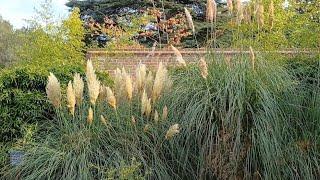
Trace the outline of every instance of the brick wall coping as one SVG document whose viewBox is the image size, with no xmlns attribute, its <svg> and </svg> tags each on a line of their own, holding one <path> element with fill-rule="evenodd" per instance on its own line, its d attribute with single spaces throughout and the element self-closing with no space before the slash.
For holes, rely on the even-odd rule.
<svg viewBox="0 0 320 180">
<path fill-rule="evenodd" d="M 152 52 L 151 48 L 147 49 L 148 48 L 136 49 L 120 49 L 112 50 L 106 49 L 100 48 L 102 49 L 89 49 L 87 50 L 87 54 L 101 55 L 112 54 L 138 54 L 136 55 L 143 54 L 148 54 Z M 206 49 L 200 48 L 202 49 L 181 49 L 179 50 L 182 55 L 185 54 L 204 54 L 208 52 L 211 52 L 217 54 L 236 54 L 249 53 L 248 49 L 243 50 L 239 49 Z M 319 53 L 319 50 L 313 49 L 281 49 L 283 50 L 273 51 L 262 51 L 265 52 L 275 52 L 283 54 L 297 54 L 301 53 L 306 54 L 312 54 Z M 169 54 L 173 54 L 173 52 L 171 49 L 165 48 L 166 49 L 162 49 L 153 51 L 154 55 L 160 54 L 164 55 Z M 254 51 L 257 52 L 261 52 L 259 51 Z"/>
</svg>

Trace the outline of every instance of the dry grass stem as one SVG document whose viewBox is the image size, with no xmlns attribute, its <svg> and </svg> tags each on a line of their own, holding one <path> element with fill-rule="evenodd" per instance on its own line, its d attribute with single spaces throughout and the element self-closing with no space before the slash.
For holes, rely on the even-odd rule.
<svg viewBox="0 0 320 180">
<path fill-rule="evenodd" d="M 74 116 L 76 101 L 76 99 L 74 89 L 72 84 L 71 81 L 69 81 L 67 89 L 67 106 L 69 109 L 70 113 Z"/>
<path fill-rule="evenodd" d="M 182 56 L 182 55 L 179 50 L 172 45 L 171 44 L 171 48 L 174 52 L 175 57 L 176 55 L 176 60 L 179 64 L 181 66 L 186 67 L 186 63 Z"/>
<path fill-rule="evenodd" d="M 244 18 L 243 12 L 243 8 L 241 0 L 236 0 L 237 15 L 236 18 L 238 26 L 239 25 L 240 25 L 242 21 Z"/>
<path fill-rule="evenodd" d="M 100 89 L 100 82 L 97 78 L 93 67 L 92 62 L 93 61 L 89 60 L 87 62 L 87 67 L 86 72 L 87 80 L 89 95 L 90 100 L 91 104 L 95 105 L 97 99 L 99 95 Z"/>
<path fill-rule="evenodd" d="M 53 105 L 55 108 L 59 108 L 61 103 L 61 89 L 60 84 L 58 80 L 55 76 L 54 74 L 50 73 L 49 77 L 48 75 L 48 80 L 46 88 L 46 93 L 49 100 Z"/>
<path fill-rule="evenodd" d="M 168 140 L 172 138 L 174 136 L 180 132 L 179 125 L 180 124 L 175 124 L 171 126 L 167 132 L 165 136 L 165 139 L 169 139 Z"/>
<path fill-rule="evenodd" d="M 201 72 L 201 76 L 205 79 L 207 79 L 208 73 L 208 69 L 206 61 L 205 62 L 204 58 L 200 58 L 199 65 L 199 67 Z"/>
<path fill-rule="evenodd" d="M 87 123 L 91 125 L 93 121 L 93 111 L 91 107 L 90 107 L 88 111 L 87 122 Z"/>
<path fill-rule="evenodd" d="M 81 78 L 80 74 L 76 73 L 74 76 L 73 85 L 74 90 L 76 99 L 76 104 L 80 105 L 82 102 L 83 97 L 84 85 L 83 79 Z"/>
<path fill-rule="evenodd" d="M 191 14 L 190 13 L 188 9 L 186 8 L 184 8 L 185 13 L 188 25 L 188 26 L 192 31 L 194 35 L 195 33 L 195 29 Z"/>
</svg>

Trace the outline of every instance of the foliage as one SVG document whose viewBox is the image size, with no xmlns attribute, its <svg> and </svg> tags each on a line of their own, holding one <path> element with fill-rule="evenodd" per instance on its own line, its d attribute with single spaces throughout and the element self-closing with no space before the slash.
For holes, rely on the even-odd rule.
<svg viewBox="0 0 320 180">
<path fill-rule="evenodd" d="M 16 61 L 16 55 L 15 53 L 19 45 L 19 33 L 13 29 L 12 25 L 8 22 L 2 19 L 1 15 L 0 18 L 0 70 L 2 65 L 3 66 L 11 64 Z"/>
</svg>

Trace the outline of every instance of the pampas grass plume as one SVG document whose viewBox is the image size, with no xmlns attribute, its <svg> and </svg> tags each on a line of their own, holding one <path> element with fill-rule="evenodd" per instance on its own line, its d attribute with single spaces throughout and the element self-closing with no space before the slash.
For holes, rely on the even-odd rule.
<svg viewBox="0 0 320 180">
<path fill-rule="evenodd" d="M 93 61 L 89 60 L 87 62 L 87 67 L 86 72 L 88 87 L 90 101 L 92 105 L 95 105 L 97 99 L 99 95 L 100 89 L 100 82 L 97 78 L 93 67 L 92 62 Z"/>
<path fill-rule="evenodd" d="M 264 25 L 264 8 L 263 4 L 259 4 L 258 6 L 257 13 L 258 23 L 260 27 L 263 27 Z"/>
<path fill-rule="evenodd" d="M 192 30 L 193 34 L 195 34 L 195 29 L 191 14 L 190 13 L 188 9 L 186 8 L 184 8 L 185 13 L 188 25 L 191 30 Z"/>
<path fill-rule="evenodd" d="M 169 140 L 170 139 L 174 136 L 180 132 L 179 125 L 180 124 L 175 124 L 171 126 L 167 132 L 165 136 L 165 139 Z"/>
<path fill-rule="evenodd" d="M 168 115 L 168 110 L 167 106 L 164 106 L 162 114 L 162 119 L 163 121 L 167 119 Z"/>
<path fill-rule="evenodd" d="M 74 116 L 75 109 L 76 99 L 74 89 L 72 84 L 70 80 L 67 87 L 67 106 L 69 109 L 70 113 Z"/>
<path fill-rule="evenodd" d="M 93 111 L 91 107 L 90 107 L 88 111 L 87 122 L 87 123 L 91 125 L 93 121 Z"/>
<path fill-rule="evenodd" d="M 213 6 L 213 0 L 207 0 L 206 19 L 208 22 L 213 22 L 214 16 L 214 11 L 213 13 L 214 6 L 213 8 L 214 4 Z"/>
<path fill-rule="evenodd" d="M 152 94 L 153 83 L 154 79 L 152 72 L 153 71 L 149 71 L 146 78 L 146 83 L 145 87 L 146 85 L 145 89 L 147 93 L 148 94 Z"/>
<path fill-rule="evenodd" d="M 149 117 L 151 113 L 152 109 L 151 100 L 151 98 L 149 98 L 146 104 L 146 107 L 145 112 L 147 117 Z"/>
<path fill-rule="evenodd" d="M 157 110 L 155 110 L 154 115 L 154 120 L 155 122 L 159 122 L 159 112 L 158 114 Z"/>
<path fill-rule="evenodd" d="M 255 69 L 255 55 L 252 47 L 250 45 L 249 49 L 251 62 L 252 64 L 252 68 Z"/>
<path fill-rule="evenodd" d="M 159 64 L 159 65 L 154 82 L 152 94 L 152 99 L 154 103 L 160 96 L 163 90 L 165 83 L 165 82 L 167 78 L 167 70 L 163 65 L 161 61 Z"/>
<path fill-rule="evenodd" d="M 133 94 L 133 88 L 132 81 L 130 75 L 126 74 L 125 80 L 126 94 L 129 101 L 131 101 Z"/>
<path fill-rule="evenodd" d="M 208 73 L 208 69 L 206 61 L 205 62 L 204 58 L 201 58 L 199 62 L 199 66 L 201 71 L 201 76 L 205 79 L 207 79 Z"/>
<path fill-rule="evenodd" d="M 83 97 L 84 85 L 83 79 L 81 77 L 79 73 L 75 73 L 74 75 L 73 84 L 74 92 L 76 100 L 76 104 L 80 105 L 82 102 Z"/>
<path fill-rule="evenodd" d="M 186 67 L 186 63 L 181 54 L 179 50 L 172 45 L 171 44 L 171 48 L 174 52 L 175 57 L 176 55 L 176 59 L 180 66 Z"/>
<path fill-rule="evenodd" d="M 136 84 L 138 92 L 142 92 L 145 87 L 146 81 L 147 72 L 146 69 L 146 65 L 142 64 L 139 64 L 137 68 L 136 69 Z"/>
<path fill-rule="evenodd" d="M 61 103 L 61 89 L 60 84 L 58 80 L 53 73 L 50 73 L 49 77 L 48 75 L 48 80 L 46 88 L 46 93 L 48 98 L 51 102 L 55 108 L 59 108 Z"/>
<path fill-rule="evenodd" d="M 103 115 L 101 115 L 100 118 L 101 123 L 105 125 L 106 127 L 107 125 L 107 121 Z"/>
<path fill-rule="evenodd" d="M 141 98 L 141 113 L 142 115 L 145 114 L 148 101 L 148 99 L 146 91 L 144 89 L 144 91 Z"/>
<path fill-rule="evenodd" d="M 113 92 L 110 87 L 106 87 L 107 97 L 107 101 L 110 106 L 114 109 L 116 109 L 116 99 Z"/>
</svg>

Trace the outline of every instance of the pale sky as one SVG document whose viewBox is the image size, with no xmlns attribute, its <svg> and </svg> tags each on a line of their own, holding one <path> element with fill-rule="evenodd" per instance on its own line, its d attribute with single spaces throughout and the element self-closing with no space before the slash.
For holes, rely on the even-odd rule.
<svg viewBox="0 0 320 180">
<path fill-rule="evenodd" d="M 31 19 L 31 18 L 34 14 L 34 7 L 39 7 L 39 4 L 44 1 L 42 0 L 0 0 L 0 14 L 3 18 L 3 19 L 7 20 L 16 28 L 20 28 L 26 25 L 26 24 L 23 19 Z M 54 10 L 54 14 L 60 17 L 65 17 L 68 13 L 68 9 L 69 8 L 64 5 L 68 0 L 52 0 Z"/>
</svg>

